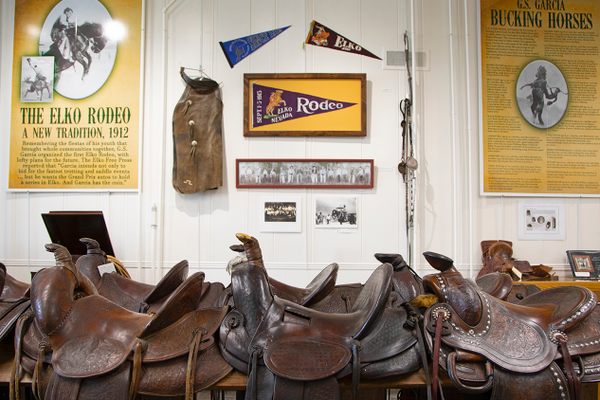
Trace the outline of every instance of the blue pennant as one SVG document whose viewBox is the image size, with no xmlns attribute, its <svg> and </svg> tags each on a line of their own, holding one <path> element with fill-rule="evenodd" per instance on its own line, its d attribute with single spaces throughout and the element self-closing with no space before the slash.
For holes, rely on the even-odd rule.
<svg viewBox="0 0 600 400">
<path fill-rule="evenodd" d="M 288 26 L 243 37 L 224 42 L 219 42 L 224 53 L 231 68 L 245 58 L 284 31 L 292 25 L 288 25 Z"/>
</svg>

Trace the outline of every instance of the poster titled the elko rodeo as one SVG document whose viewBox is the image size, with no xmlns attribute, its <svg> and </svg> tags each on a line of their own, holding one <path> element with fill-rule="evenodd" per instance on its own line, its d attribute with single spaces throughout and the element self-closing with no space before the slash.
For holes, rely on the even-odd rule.
<svg viewBox="0 0 600 400">
<path fill-rule="evenodd" d="M 142 10 L 142 0 L 64 0 L 60 1 L 15 0 L 12 106 L 10 137 L 10 170 L 8 186 L 10 190 L 138 190 L 138 146 L 139 142 Z"/>
</svg>

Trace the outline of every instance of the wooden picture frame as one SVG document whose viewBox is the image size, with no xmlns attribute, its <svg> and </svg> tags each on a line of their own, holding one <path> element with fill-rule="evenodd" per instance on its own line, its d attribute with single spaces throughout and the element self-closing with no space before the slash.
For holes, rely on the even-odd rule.
<svg viewBox="0 0 600 400">
<path fill-rule="evenodd" d="M 285 74 L 244 74 L 244 136 L 366 136 L 367 103 L 366 98 L 366 73 L 287 73 Z"/>
<path fill-rule="evenodd" d="M 600 250 L 567 250 L 567 257 L 574 277 L 580 279 L 600 279 Z"/>
<path fill-rule="evenodd" d="M 370 159 L 236 159 L 236 188 L 303 188 L 370 189 L 374 188 L 374 160 Z"/>
</svg>

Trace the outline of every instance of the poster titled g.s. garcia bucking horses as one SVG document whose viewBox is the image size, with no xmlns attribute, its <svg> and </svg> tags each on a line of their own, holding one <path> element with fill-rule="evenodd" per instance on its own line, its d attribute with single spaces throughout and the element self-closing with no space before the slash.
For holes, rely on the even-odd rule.
<svg viewBox="0 0 600 400">
<path fill-rule="evenodd" d="M 141 41 L 143 0 L 15 0 L 12 108 L 10 135 L 10 169 L 8 186 L 10 190 L 137 190 L 139 178 L 138 164 L 140 112 Z"/>
</svg>

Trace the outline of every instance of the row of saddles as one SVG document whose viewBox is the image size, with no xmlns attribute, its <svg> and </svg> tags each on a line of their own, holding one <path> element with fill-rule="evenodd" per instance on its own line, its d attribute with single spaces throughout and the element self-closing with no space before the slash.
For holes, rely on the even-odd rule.
<svg viewBox="0 0 600 400">
<path fill-rule="evenodd" d="M 421 278 L 396 254 L 379 253 L 374 256 L 381 262 L 364 284 L 336 285 L 337 264 L 328 265 L 304 288 L 293 287 L 268 277 L 258 241 L 250 235 L 238 234 L 239 244 L 230 247 L 238 254 L 227 265 L 232 278 L 229 286 L 205 281 L 202 271 L 188 276 L 188 262 L 177 263 L 156 286 L 137 282 L 114 272 L 101 274 L 98 267 L 109 261 L 94 239 L 81 239 L 88 251 L 75 261 L 63 245 L 49 244 L 46 249 L 55 254 L 56 266 L 37 271 L 30 286 L 11 277 L 0 263 L 0 339 L 7 349 L 14 345 L 14 360 L 10 375 L 10 399 L 18 399 L 22 394 L 24 377 L 30 377 L 32 394 L 38 399 L 129 399 L 146 396 L 184 397 L 191 400 L 197 392 L 212 387 L 234 369 L 247 375 L 245 399 L 340 399 L 340 378 L 350 386 L 353 399 L 359 397 L 360 380 L 400 376 L 423 369 L 427 398 L 438 399 L 444 381 L 468 393 L 490 393 L 491 399 L 580 399 L 582 383 L 600 381 L 600 313 L 595 295 L 586 288 L 571 286 L 541 291 L 530 285 L 515 285 L 507 274 L 494 273 L 478 278 L 477 283 L 462 277 L 449 258 L 429 251 L 423 255 L 438 272 Z"/>
</svg>

